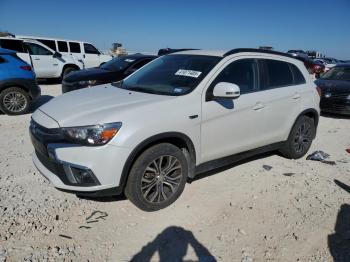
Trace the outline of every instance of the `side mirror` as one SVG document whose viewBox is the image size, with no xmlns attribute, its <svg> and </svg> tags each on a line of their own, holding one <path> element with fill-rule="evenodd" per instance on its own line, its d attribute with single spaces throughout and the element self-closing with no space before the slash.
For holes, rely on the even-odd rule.
<svg viewBox="0 0 350 262">
<path fill-rule="evenodd" d="M 221 82 L 217 84 L 216 84 L 213 90 L 213 98 L 227 98 L 234 99 L 239 97 L 240 95 L 240 89 L 238 85 L 231 83 L 225 82 Z"/>
<path fill-rule="evenodd" d="M 61 58 L 62 56 L 62 54 L 57 52 L 56 52 L 53 54 L 53 58 Z"/>
</svg>

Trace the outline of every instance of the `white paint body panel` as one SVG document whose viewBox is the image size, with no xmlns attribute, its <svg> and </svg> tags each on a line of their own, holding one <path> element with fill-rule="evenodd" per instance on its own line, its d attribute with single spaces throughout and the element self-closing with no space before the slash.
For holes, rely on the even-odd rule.
<svg viewBox="0 0 350 262">
<path fill-rule="evenodd" d="M 138 145 L 150 137 L 167 132 L 177 132 L 186 135 L 192 142 L 195 148 L 196 156 L 196 165 L 212 160 L 278 142 L 285 141 L 298 115 L 305 109 L 314 109 L 319 112 L 319 99 L 315 86 L 302 62 L 289 58 L 273 55 L 257 53 L 238 53 L 224 58 L 216 65 L 191 93 L 181 96 L 168 96 L 149 94 L 125 90 L 110 85 L 106 85 L 70 92 L 55 98 L 41 107 L 33 114 L 33 119 L 43 126 L 51 127 L 55 124 L 42 115 L 50 116 L 61 127 L 82 126 L 118 122 L 122 122 L 122 126 L 118 133 L 106 146 L 99 147 L 69 146 L 58 146 L 56 150 L 57 158 L 62 161 L 69 162 L 91 168 L 102 185 L 97 187 L 83 188 L 67 186 L 58 180 L 34 158 L 36 165 L 45 176 L 49 178 L 56 187 L 80 191 L 91 191 L 118 186 L 120 181 L 120 176 L 127 158 Z M 306 80 L 306 84 L 273 89 L 242 95 L 236 99 L 232 100 L 233 108 L 228 108 L 215 101 L 205 101 L 205 94 L 210 84 L 225 66 L 241 58 L 267 58 L 285 61 L 295 64 L 302 72 Z M 196 50 L 179 53 L 194 54 L 207 54 L 203 51 Z M 222 55 L 222 52 L 209 52 L 208 55 Z M 257 110 L 253 110 L 258 104 L 264 105 Z M 191 115 L 198 115 L 198 118 L 190 119 Z"/>
</svg>

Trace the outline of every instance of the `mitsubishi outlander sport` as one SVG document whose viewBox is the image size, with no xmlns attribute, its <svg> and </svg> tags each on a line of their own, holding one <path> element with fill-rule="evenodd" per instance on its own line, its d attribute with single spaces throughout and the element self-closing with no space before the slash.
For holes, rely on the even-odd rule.
<svg viewBox="0 0 350 262">
<path fill-rule="evenodd" d="M 183 191 L 187 179 L 206 171 L 264 151 L 279 150 L 285 158 L 296 159 L 305 156 L 315 136 L 319 117 L 319 93 L 302 62 L 284 53 L 252 49 L 235 49 L 228 52 L 193 50 L 173 53 L 156 59 L 122 81 L 67 93 L 53 99 L 41 107 L 33 114 L 30 127 L 31 138 L 35 149 L 33 160 L 37 168 L 58 189 L 80 195 L 96 196 L 124 194 L 139 208 L 146 211 L 154 211 L 166 207 L 175 201 Z"/>
</svg>

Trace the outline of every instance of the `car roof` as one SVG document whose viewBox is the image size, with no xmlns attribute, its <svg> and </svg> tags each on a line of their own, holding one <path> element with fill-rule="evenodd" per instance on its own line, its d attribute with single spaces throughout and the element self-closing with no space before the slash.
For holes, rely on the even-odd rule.
<svg viewBox="0 0 350 262">
<path fill-rule="evenodd" d="M 64 39 L 52 37 L 44 37 L 36 36 L 20 35 L 16 35 L 16 38 L 23 39 L 32 39 L 51 40 L 64 41 L 73 42 L 77 42 L 90 43 L 90 42 L 79 40 L 68 39 Z"/>
<path fill-rule="evenodd" d="M 212 56 L 223 57 L 224 55 L 227 51 L 219 50 L 201 50 L 197 49 L 199 50 L 192 50 L 180 51 L 168 54 L 171 55 L 185 54 L 188 55 L 203 55 Z"/>
<path fill-rule="evenodd" d="M 134 54 L 128 55 L 127 56 L 123 56 L 120 58 L 132 58 L 136 59 L 149 58 L 156 58 L 159 56 L 153 55 L 149 55 L 138 53 Z"/>
<path fill-rule="evenodd" d="M 252 53 L 269 54 L 287 57 L 290 58 L 295 59 L 297 58 L 289 54 L 276 51 L 260 49 L 250 48 L 237 48 L 228 51 L 216 50 L 218 51 L 212 50 L 193 50 L 181 51 L 169 54 L 170 55 L 177 55 L 181 54 L 194 55 L 205 55 L 210 56 L 225 57 L 233 54 L 242 53 Z"/>
<path fill-rule="evenodd" d="M 0 54 L 13 54 L 17 52 L 8 49 L 2 48 L 0 48 Z"/>
<path fill-rule="evenodd" d="M 340 68 L 338 67 L 341 67 L 350 68 L 350 63 L 342 63 L 344 64 L 339 64 L 334 67 Z"/>
</svg>

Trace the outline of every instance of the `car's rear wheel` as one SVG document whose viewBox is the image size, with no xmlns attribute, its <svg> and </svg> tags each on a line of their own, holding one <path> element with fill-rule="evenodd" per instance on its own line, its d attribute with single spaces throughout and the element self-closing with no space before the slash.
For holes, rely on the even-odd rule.
<svg viewBox="0 0 350 262">
<path fill-rule="evenodd" d="M 30 105 L 30 98 L 27 92 L 24 90 L 20 88 L 16 87 L 11 87 L 4 90 L 0 93 L 0 108 L 5 114 L 12 115 L 18 115 L 23 114 L 28 112 Z"/>
<path fill-rule="evenodd" d="M 136 206 L 145 211 L 155 211 L 166 207 L 173 203 L 182 193 L 186 182 L 188 171 L 188 163 L 182 151 L 177 147 L 168 143 L 162 143 L 151 147 L 144 151 L 137 159 L 133 165 L 130 172 L 125 190 L 125 193 L 129 200 L 135 204 Z"/>
<path fill-rule="evenodd" d="M 304 115 L 298 118 L 294 125 L 284 146 L 280 151 L 282 154 L 284 156 L 291 159 L 297 159 L 303 157 L 308 151 L 310 147 L 315 136 L 316 129 L 314 120 L 309 117 Z"/>
</svg>

